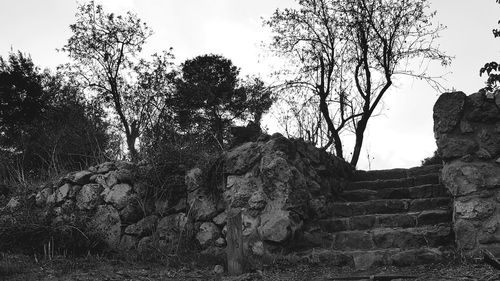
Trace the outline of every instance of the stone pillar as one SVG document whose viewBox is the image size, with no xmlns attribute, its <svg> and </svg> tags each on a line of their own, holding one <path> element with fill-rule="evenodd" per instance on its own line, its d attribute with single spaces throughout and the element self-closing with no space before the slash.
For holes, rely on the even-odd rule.
<svg viewBox="0 0 500 281">
<path fill-rule="evenodd" d="M 496 255 L 500 255 L 500 94 L 488 93 L 482 91 L 468 96 L 461 92 L 455 92 L 442 94 L 434 106 L 434 131 L 439 154 L 445 162 L 442 173 L 442 181 L 454 197 L 454 227 L 457 247 L 468 256 L 474 256 L 480 254 L 481 249 L 486 248 Z"/>
</svg>

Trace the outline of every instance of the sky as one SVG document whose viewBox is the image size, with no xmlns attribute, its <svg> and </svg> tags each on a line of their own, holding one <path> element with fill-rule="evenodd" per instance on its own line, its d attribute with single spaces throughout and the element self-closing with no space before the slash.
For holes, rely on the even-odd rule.
<svg viewBox="0 0 500 281">
<path fill-rule="evenodd" d="M 241 68 L 241 73 L 261 75 L 264 79 L 269 76 L 272 66 L 262 47 L 262 42 L 269 42 L 270 31 L 262 25 L 262 18 L 267 18 L 278 8 L 294 7 L 297 3 L 292 0 L 97 0 L 107 11 L 117 13 L 134 12 L 153 29 L 154 33 L 145 46 L 143 53 L 147 55 L 172 48 L 178 63 L 195 56 L 210 53 L 220 54 L 232 60 L 235 65 Z M 358 169 L 381 169 L 420 166 L 421 160 L 432 155 L 436 148 L 433 131 L 432 108 L 440 93 L 421 81 L 405 78 L 395 80 L 395 85 L 385 96 L 383 112 L 369 121 Z M 500 5 L 493 0 L 429 0 L 433 10 L 437 11 L 435 21 L 448 27 L 438 41 L 441 50 L 454 57 L 451 67 L 431 66 L 428 70 L 434 74 L 446 74 L 443 84 L 446 88 L 472 94 L 484 86 L 485 77 L 479 77 L 479 70 L 486 62 L 498 60 L 500 56 L 500 39 L 493 38 L 492 30 L 500 19 Z M 37 66 L 54 69 L 59 64 L 69 62 L 66 54 L 56 51 L 64 45 L 71 34 L 69 27 L 75 20 L 77 2 L 73 0 L 0 0 L 0 56 L 5 57 L 11 50 L 29 53 Z M 281 130 L 270 114 L 265 120 L 270 133 Z"/>
</svg>

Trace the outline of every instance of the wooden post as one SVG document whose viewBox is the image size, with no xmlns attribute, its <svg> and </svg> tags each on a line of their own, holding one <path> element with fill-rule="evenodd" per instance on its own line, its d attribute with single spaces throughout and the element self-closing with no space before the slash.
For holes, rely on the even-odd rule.
<svg viewBox="0 0 500 281">
<path fill-rule="evenodd" d="M 244 270 L 244 259 L 243 246 L 242 223 L 241 210 L 237 209 L 232 209 L 228 211 L 227 218 L 227 233 L 226 237 L 227 245 L 227 251 L 228 273 L 231 275 L 239 275 L 243 274 Z"/>
</svg>

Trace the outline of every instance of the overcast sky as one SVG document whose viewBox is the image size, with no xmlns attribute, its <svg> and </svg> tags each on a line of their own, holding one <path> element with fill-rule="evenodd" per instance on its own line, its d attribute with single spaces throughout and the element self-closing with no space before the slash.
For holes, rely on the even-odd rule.
<svg viewBox="0 0 500 281">
<path fill-rule="evenodd" d="M 201 54 L 216 53 L 231 59 L 236 66 L 240 67 L 243 74 L 259 74 L 265 77 L 269 72 L 268 60 L 262 57 L 263 51 L 260 43 L 269 39 L 269 32 L 263 27 L 261 17 L 268 18 L 276 8 L 283 8 L 295 5 L 294 0 L 101 0 L 95 2 L 103 4 L 106 10 L 121 13 L 133 11 L 154 30 L 154 34 L 149 40 L 145 49 L 147 55 L 172 47 L 178 63 Z M 369 123 L 359 167 L 376 169 L 417 166 L 422 159 L 431 155 L 436 148 L 433 132 L 432 109 L 439 93 L 421 81 L 402 79 L 396 81 L 396 85 L 386 96 L 382 115 L 372 119 Z M 437 11 L 436 21 L 448 27 L 441 35 L 439 42 L 442 50 L 455 57 L 450 68 L 432 67 L 430 71 L 437 74 L 451 72 L 444 83 L 447 88 L 459 90 L 471 95 L 484 85 L 484 78 L 479 77 L 479 70 L 486 62 L 500 59 L 500 39 L 494 39 L 491 32 L 500 18 L 500 5 L 493 0 L 430 0 L 433 9 Z M 0 56 L 5 57 L 11 49 L 29 53 L 40 68 L 51 68 L 68 61 L 66 55 L 55 50 L 63 46 L 70 35 L 69 25 L 74 22 L 77 2 L 72 0 L 0 0 Z M 268 117 L 271 133 L 278 129 Z M 368 164 L 368 153 L 371 160 Z"/>
</svg>

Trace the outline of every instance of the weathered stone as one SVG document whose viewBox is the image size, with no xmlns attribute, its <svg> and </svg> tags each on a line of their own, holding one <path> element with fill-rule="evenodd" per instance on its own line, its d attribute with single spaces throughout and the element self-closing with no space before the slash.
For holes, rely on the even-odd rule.
<svg viewBox="0 0 500 281">
<path fill-rule="evenodd" d="M 113 249 L 117 249 L 119 245 L 121 238 L 121 222 L 118 211 L 114 207 L 107 205 L 98 206 L 97 210 L 90 222 L 91 229 L 99 233 L 108 246 Z"/>
<path fill-rule="evenodd" d="M 466 95 L 462 92 L 453 92 L 451 93 L 445 93 L 440 96 L 434 106 L 434 132 L 439 133 L 446 133 L 452 131 L 456 126 L 460 120 L 465 105 Z"/>
<path fill-rule="evenodd" d="M 243 213 L 242 214 L 242 234 L 245 236 L 249 236 L 253 234 L 258 234 L 258 227 L 260 223 L 260 217 L 255 217 L 250 215 L 246 212 L 245 212 Z"/>
<path fill-rule="evenodd" d="M 85 184 L 80 190 L 76 196 L 76 204 L 79 209 L 83 210 L 88 210 L 96 208 L 101 202 L 101 197 L 100 195 L 103 190 L 102 186 L 98 184 Z"/>
<path fill-rule="evenodd" d="M 55 193 L 55 202 L 57 203 L 61 203 L 65 201 L 67 199 L 71 189 L 71 184 L 67 183 L 57 189 Z"/>
<path fill-rule="evenodd" d="M 75 173 L 73 177 L 73 181 L 75 184 L 83 186 L 84 185 L 90 183 L 90 178 L 93 174 L 92 172 L 85 170 L 83 171 L 82 171 Z"/>
<path fill-rule="evenodd" d="M 218 238 L 215 242 L 215 246 L 219 247 L 223 247 L 226 246 L 226 240 L 223 238 L 222 237 Z"/>
<path fill-rule="evenodd" d="M 242 176 L 227 176 L 227 183 L 226 190 L 223 194 L 225 202 L 228 202 L 230 207 L 235 208 L 243 207 L 248 204 L 249 199 L 252 195 L 258 188 L 255 182 L 250 177 Z"/>
<path fill-rule="evenodd" d="M 48 195 L 47 198 L 46 204 L 49 205 L 54 205 L 56 201 L 56 194 L 55 192 L 53 193 Z"/>
<path fill-rule="evenodd" d="M 123 235 L 120 242 L 119 246 L 119 250 L 124 251 L 128 251 L 136 249 L 139 239 L 136 237 L 128 235 Z"/>
<path fill-rule="evenodd" d="M 500 186 L 500 166 L 494 163 L 482 162 L 473 162 L 469 163 L 461 161 L 455 161 L 443 167 L 442 178 L 443 182 L 453 195 L 466 195 L 482 189 L 493 188 Z"/>
<path fill-rule="evenodd" d="M 128 204 L 126 204 L 124 208 L 123 208 L 119 211 L 120 217 L 122 222 L 128 224 L 132 224 L 137 222 L 145 215 L 144 211 L 141 207 L 136 197 L 132 197 L 136 199 L 133 199 L 129 200 Z M 147 206 L 142 206 L 145 207 Z"/>
<path fill-rule="evenodd" d="M 252 248 L 251 246 L 252 253 L 258 256 L 263 256 L 265 253 L 264 243 L 261 241 L 255 241 L 257 242 L 253 243 Z"/>
<path fill-rule="evenodd" d="M 115 185 L 118 184 L 118 178 L 116 172 L 117 171 L 110 171 L 112 172 L 108 172 L 105 176 L 105 185 L 110 188 L 111 188 Z"/>
<path fill-rule="evenodd" d="M 248 201 L 249 208 L 255 210 L 263 210 L 266 206 L 269 199 L 265 193 L 263 191 L 259 190 L 253 193 Z"/>
<path fill-rule="evenodd" d="M 106 162 L 101 164 L 99 164 L 97 169 L 97 173 L 101 174 L 105 174 L 111 171 L 116 169 L 116 167 L 114 163 L 112 162 Z"/>
<path fill-rule="evenodd" d="M 73 185 L 70 190 L 67 197 L 71 199 L 75 199 L 77 195 L 80 191 L 82 187 L 83 186 L 77 185 Z"/>
<path fill-rule="evenodd" d="M 465 134 L 472 133 L 474 132 L 474 129 L 471 123 L 466 120 L 462 120 L 460 123 L 460 131 Z"/>
<path fill-rule="evenodd" d="M 139 237 L 147 236 L 152 234 L 156 228 L 156 225 L 158 221 L 158 217 L 156 215 L 152 215 L 144 218 L 136 223 L 136 224 L 129 225 L 125 230 L 125 234 L 126 234 Z"/>
<path fill-rule="evenodd" d="M 213 196 L 208 195 L 202 190 L 196 190 L 189 193 L 188 196 L 188 202 L 187 202 L 191 209 L 191 211 L 196 221 L 205 221 L 210 220 L 216 216 L 218 212 L 217 211 L 217 203 L 213 200 L 215 200 Z"/>
<path fill-rule="evenodd" d="M 214 270 L 213 268 L 213 273 L 219 275 L 224 273 L 224 267 L 221 265 L 215 265 Z"/>
<path fill-rule="evenodd" d="M 500 153 L 500 134 L 498 133 L 493 132 L 493 130 L 482 129 L 478 134 L 477 136 L 480 147 L 485 150 L 491 155 L 488 159 L 492 156 Z"/>
<path fill-rule="evenodd" d="M 456 243 L 459 248 L 465 250 L 471 250 L 475 248 L 477 244 L 476 245 L 476 240 L 477 230 L 472 223 L 466 220 L 461 220 L 455 221 L 455 225 L 454 227 L 455 231 Z"/>
<path fill-rule="evenodd" d="M 478 144 L 472 139 L 463 137 L 459 137 L 451 136 L 445 134 L 441 134 L 437 139 L 438 151 L 442 158 L 446 159 L 459 158 L 465 155 L 473 153 L 478 147 Z"/>
<path fill-rule="evenodd" d="M 196 236 L 196 238 L 202 247 L 206 247 L 211 245 L 215 243 L 215 242 L 220 236 L 220 231 L 217 226 L 213 223 L 209 222 L 204 222 L 206 223 L 202 223 Z"/>
<path fill-rule="evenodd" d="M 279 242 L 283 242 L 287 239 L 292 236 L 293 222 L 290 220 L 288 211 L 278 210 L 274 211 L 276 212 L 269 213 L 265 213 L 261 218 L 261 224 L 258 229 L 260 235 L 262 239 L 266 241 Z"/>
<path fill-rule="evenodd" d="M 467 111 L 465 115 L 465 119 L 470 121 L 483 123 L 490 124 L 500 120 L 500 109 L 496 105 L 494 100 L 487 99 L 484 92 L 480 92 L 467 96 Z"/>
<path fill-rule="evenodd" d="M 41 207 L 46 204 L 46 203 L 48 196 L 52 194 L 52 189 L 50 188 L 44 188 L 44 189 L 37 193 L 35 200 L 37 206 Z"/>
<path fill-rule="evenodd" d="M 119 210 L 123 209 L 130 201 L 134 199 L 132 187 L 130 185 L 126 184 L 117 184 L 110 189 L 109 193 L 107 193 L 104 199 L 107 203 L 111 203 L 112 204 Z"/>
<path fill-rule="evenodd" d="M 212 221 L 217 225 L 220 226 L 224 226 L 226 223 L 227 217 L 227 213 L 225 212 L 223 212 L 221 213 L 215 217 L 214 217 Z"/>
<path fill-rule="evenodd" d="M 249 142 L 224 153 L 224 173 L 228 174 L 239 175 L 246 173 L 250 168 L 254 166 L 260 158 L 260 153 L 258 143 Z"/>
<path fill-rule="evenodd" d="M 473 198 L 465 202 L 457 201 L 454 202 L 455 208 L 455 212 L 458 218 L 465 219 L 483 219 L 488 217 L 493 214 L 495 210 L 495 206 L 491 202 L 485 201 L 480 198 Z"/>
</svg>

